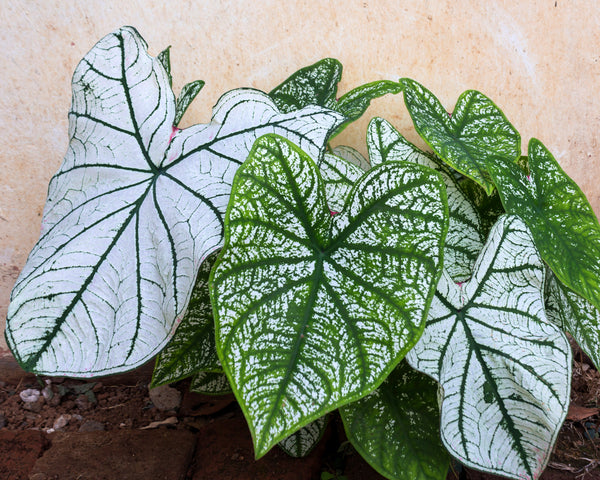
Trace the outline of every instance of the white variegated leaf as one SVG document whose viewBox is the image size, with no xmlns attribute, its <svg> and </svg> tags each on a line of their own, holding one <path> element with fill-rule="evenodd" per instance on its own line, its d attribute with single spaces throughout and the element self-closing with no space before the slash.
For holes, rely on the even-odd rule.
<svg viewBox="0 0 600 480">
<path fill-rule="evenodd" d="M 425 314 L 438 280 L 442 244 L 448 225 L 443 183 L 433 170 L 404 162 L 389 162 L 370 171 L 353 187 L 343 211 L 333 217 L 330 213 L 318 169 L 309 156 L 281 137 L 268 135 L 258 140 L 248 159 L 236 175 L 226 221 L 226 243 L 212 274 L 210 287 L 215 316 L 217 348 L 220 359 L 252 431 L 257 458 L 263 455 L 275 444 L 322 415 L 373 390 L 382 381 L 420 336 Z"/>
<path fill-rule="evenodd" d="M 319 167 L 324 184 L 329 209 L 335 214 L 343 210 L 347 198 L 353 186 L 365 172 L 361 168 L 339 156 L 326 153 Z"/>
<path fill-rule="evenodd" d="M 324 433 L 328 423 L 328 416 L 323 416 L 303 427 L 278 443 L 278 445 L 284 452 L 293 457 L 299 458 L 307 456 L 311 452 L 321 439 Z"/>
<path fill-rule="evenodd" d="M 544 265 L 534 245 L 530 231 L 520 217 L 502 216 L 493 228 L 475 266 L 473 278 L 464 284 L 456 284 L 445 271 L 437 287 L 423 336 L 406 358 L 412 366 L 436 379 L 442 387 L 441 420 L 442 440 L 450 453 L 468 466 L 517 479 L 536 479 L 546 466 L 561 425 L 567 413 L 570 389 L 571 351 L 568 341 L 560 329 L 546 318 L 544 307 Z"/>
<path fill-rule="evenodd" d="M 549 270 L 546 286 L 546 311 L 549 319 L 571 334 L 581 349 L 590 357 L 597 369 L 600 369 L 600 311 L 588 301 L 575 293 L 559 281 L 553 273 Z"/>
<path fill-rule="evenodd" d="M 367 133 L 367 143 L 371 164 L 376 165 L 389 161 L 407 161 L 426 166 L 435 170 L 442 176 L 447 192 L 449 212 L 449 227 L 444 249 L 444 267 L 450 276 L 456 281 L 464 281 L 471 277 L 473 266 L 484 244 L 481 222 L 477 209 L 459 186 L 457 181 L 448 168 L 432 155 L 422 151 L 409 142 L 390 124 L 386 120 L 379 118 L 374 118 L 369 125 Z"/>
<path fill-rule="evenodd" d="M 266 93 L 245 89 L 229 92 L 215 105 L 212 122 L 179 131 L 173 128 L 176 108 L 167 73 L 160 61 L 148 55 L 146 43 L 133 28 L 125 27 L 103 38 L 85 57 L 74 72 L 72 107 L 69 116 L 70 144 L 61 168 L 51 181 L 42 222 L 42 233 L 13 289 L 8 313 L 6 339 L 17 360 L 27 370 L 42 374 L 77 376 L 108 374 L 131 369 L 147 361 L 164 347 L 185 310 L 200 262 L 222 244 L 224 216 L 234 174 L 258 136 L 272 132 L 288 137 L 318 159 L 329 134 L 342 120 L 342 116 L 319 107 L 310 107 L 288 114 L 281 114 Z"/>
<path fill-rule="evenodd" d="M 220 372 L 198 372 L 192 379 L 190 386 L 190 391 L 206 395 L 224 395 L 232 393 L 232 390 L 226 375 Z"/>
<path fill-rule="evenodd" d="M 371 165 L 367 159 L 359 152 L 355 149 L 351 147 L 343 145 L 339 145 L 333 148 L 332 153 L 337 156 L 342 158 L 358 167 L 363 171 L 367 171 L 371 169 Z"/>
</svg>

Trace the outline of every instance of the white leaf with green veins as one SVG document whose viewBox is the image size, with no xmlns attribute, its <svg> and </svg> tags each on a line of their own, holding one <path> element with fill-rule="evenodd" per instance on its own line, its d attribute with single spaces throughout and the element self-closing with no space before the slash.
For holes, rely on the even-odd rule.
<svg viewBox="0 0 600 480">
<path fill-rule="evenodd" d="M 347 198 L 353 186 L 365 172 L 361 168 L 339 156 L 326 153 L 319 167 L 320 172 L 324 183 L 328 206 L 332 213 L 337 213 L 343 210 Z"/>
<path fill-rule="evenodd" d="M 438 285 L 423 336 L 406 358 L 413 367 L 429 375 L 441 384 L 443 395 L 441 406 L 441 433 L 444 444 L 451 454 L 467 465 L 480 470 L 517 479 L 537 479 L 547 463 L 557 436 L 568 409 L 570 389 L 571 351 L 568 341 L 560 329 L 546 318 L 543 295 L 545 266 L 536 249 L 529 229 L 518 216 L 502 216 L 493 228 L 475 267 L 473 278 L 464 284 L 457 284 L 444 272 Z"/>
<path fill-rule="evenodd" d="M 222 364 L 251 428 L 257 458 L 265 454 L 272 446 L 311 421 L 344 404 L 360 398 L 377 387 L 419 338 L 425 315 L 439 277 L 442 246 L 447 227 L 447 212 L 443 183 L 434 170 L 403 162 L 389 162 L 364 175 L 351 191 L 344 210 L 333 217 L 327 205 L 323 184 L 314 161 L 305 153 L 281 137 L 269 135 L 259 139 L 235 178 L 226 220 L 226 244 L 212 273 L 210 288 L 215 316 L 217 349 Z"/>
<path fill-rule="evenodd" d="M 109 374 L 131 369 L 147 361 L 164 347 L 185 310 L 200 262 L 222 243 L 224 215 L 234 174 L 258 136 L 272 131 L 288 137 L 318 159 L 329 134 L 343 120 L 340 115 L 316 106 L 281 115 L 267 94 L 246 89 L 229 92 L 215 105 L 212 122 L 179 131 L 173 128 L 176 108 L 167 73 L 160 61 L 148 55 L 146 43 L 132 27 L 125 27 L 103 38 L 84 58 L 74 72 L 72 106 L 69 116 L 70 144 L 62 166 L 50 183 L 40 236 L 13 290 L 8 313 L 6 339 L 18 362 L 27 370 L 41 374 L 79 376 Z"/>
<path fill-rule="evenodd" d="M 370 161 L 374 166 L 389 161 L 408 161 L 432 168 L 440 174 L 446 187 L 449 211 L 449 227 L 444 248 L 444 267 L 450 276 L 456 281 L 465 281 L 471 277 L 473 267 L 484 243 L 480 218 L 476 208 L 468 197 L 459 186 L 457 181 L 448 168 L 432 155 L 425 153 L 409 142 L 389 123 L 381 118 L 374 118 L 369 124 L 367 134 L 367 143 Z"/>
<path fill-rule="evenodd" d="M 363 172 L 371 169 L 371 165 L 367 159 L 359 152 L 355 149 L 351 147 L 343 145 L 339 145 L 333 148 L 332 153 L 333 154 L 342 158 L 360 168 Z"/>
<path fill-rule="evenodd" d="M 303 427 L 278 443 L 278 446 L 287 454 L 292 457 L 299 458 L 305 457 L 314 449 L 321 439 L 324 433 L 328 423 L 328 416 L 323 416 Z"/>
</svg>

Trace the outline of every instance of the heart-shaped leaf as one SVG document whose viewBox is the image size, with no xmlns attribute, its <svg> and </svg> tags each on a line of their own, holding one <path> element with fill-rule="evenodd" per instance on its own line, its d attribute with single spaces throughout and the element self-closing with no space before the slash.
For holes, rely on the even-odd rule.
<svg viewBox="0 0 600 480">
<path fill-rule="evenodd" d="M 562 283 L 592 303 L 596 308 L 600 308 L 600 225 L 585 196 L 577 185 L 561 168 L 551 154 L 539 140 L 533 139 L 529 142 L 528 153 L 529 176 L 515 164 L 490 162 L 488 168 L 498 189 L 505 208 L 508 213 L 519 215 L 531 229 L 535 243 L 543 258 Z"/>
<path fill-rule="evenodd" d="M 434 171 L 412 163 L 390 162 L 371 171 L 360 180 L 350 194 L 344 211 L 331 217 L 317 167 L 310 157 L 285 139 L 267 135 L 257 141 L 249 157 L 236 176 L 226 219 L 226 243 L 212 274 L 210 287 L 215 315 L 217 348 L 222 364 L 251 428 L 257 458 L 265 454 L 272 446 L 311 421 L 344 404 L 360 398 L 378 386 L 420 336 L 425 315 L 438 278 L 443 241 L 447 228 L 447 210 L 443 183 Z"/>
<path fill-rule="evenodd" d="M 402 361 L 379 388 L 369 395 L 340 409 L 346 432 L 350 441 L 365 460 L 380 473 L 388 478 L 396 480 L 445 480 L 447 475 L 449 466 L 449 456 L 441 442 L 439 432 L 439 409 L 437 399 L 437 384 L 426 376 L 414 370 Z"/>
<path fill-rule="evenodd" d="M 157 356 L 150 388 L 176 382 L 200 372 L 222 372 L 222 368 L 218 359 L 214 337 L 214 320 L 209 296 L 208 283 L 210 272 L 216 260 L 218 252 L 214 252 L 206 258 L 200 267 L 196 281 L 186 313 L 172 338 L 165 348 Z"/>
<path fill-rule="evenodd" d="M 444 272 L 437 287 L 423 336 L 407 357 L 410 364 L 438 381 L 442 387 L 441 422 L 442 441 L 450 453 L 468 466 L 517 479 L 533 479 L 538 477 L 546 465 L 568 408 L 570 389 L 571 349 L 565 335 L 545 317 L 543 292 L 545 267 L 534 245 L 530 231 L 522 220 L 515 216 L 502 216 L 492 230 L 474 269 L 473 279 L 463 284 L 457 284 Z"/>
<path fill-rule="evenodd" d="M 549 319 L 571 334 L 581 349 L 590 357 L 597 369 L 600 369 L 600 311 L 584 298 L 576 294 L 558 280 L 550 270 L 546 284 L 546 312 Z"/>
<path fill-rule="evenodd" d="M 301 458 L 306 456 L 314 449 L 321 439 L 326 429 L 328 422 L 328 416 L 324 416 L 303 427 L 278 443 L 278 445 L 287 455 L 297 458 Z"/>
<path fill-rule="evenodd" d="M 325 58 L 316 63 L 300 69 L 279 85 L 272 90 L 269 94 L 281 112 L 287 113 L 295 111 L 310 105 L 317 105 L 333 109 L 336 102 L 337 85 L 342 75 L 342 65 L 337 59 Z"/>
<path fill-rule="evenodd" d="M 461 94 L 451 115 L 446 111 L 437 98 L 420 84 L 410 79 L 402 79 L 405 103 L 414 123 L 415 129 L 437 155 L 456 170 L 476 181 L 490 194 L 495 189 L 487 170 L 487 162 L 512 163 L 520 154 L 520 135 L 491 100 L 479 92 L 470 90 Z"/>
<path fill-rule="evenodd" d="M 17 360 L 27 370 L 45 374 L 76 376 L 114 373 L 134 368 L 151 358 L 165 346 L 187 305 L 201 260 L 222 244 L 224 215 L 234 173 L 246 157 L 257 136 L 273 131 L 289 137 L 316 158 L 323 154 L 325 140 L 342 119 L 339 114 L 314 106 L 288 114 L 281 114 L 267 95 L 250 89 L 230 91 L 217 102 L 211 124 L 194 126 L 182 131 L 174 130 L 175 101 L 164 66 L 146 52 L 147 45 L 135 30 L 127 26 L 101 40 L 78 65 L 73 78 L 73 101 L 70 115 L 70 143 L 64 162 L 50 184 L 42 224 L 43 231 L 12 292 L 5 337 Z"/>
<path fill-rule="evenodd" d="M 449 226 L 444 248 L 444 267 L 452 278 L 456 281 L 464 281 L 471 277 L 473 267 L 484 243 L 480 219 L 476 208 L 460 187 L 452 172 L 433 155 L 425 153 L 409 142 L 390 124 L 385 119 L 375 118 L 368 125 L 367 140 L 370 161 L 374 166 L 389 161 L 407 161 L 426 166 L 435 170 L 440 174 L 446 187 L 449 211 Z"/>
<path fill-rule="evenodd" d="M 282 112 L 290 112 L 309 105 L 319 105 L 339 112 L 346 117 L 346 121 L 338 127 L 334 135 L 338 134 L 350 123 L 360 118 L 369 106 L 372 100 L 387 94 L 395 94 L 402 91 L 402 85 L 397 82 L 386 80 L 375 81 L 355 88 L 337 99 L 337 85 L 341 78 L 342 72 L 342 66 L 340 62 L 334 59 L 326 58 L 312 65 L 303 68 L 296 72 L 269 93 Z"/>
<path fill-rule="evenodd" d="M 224 395 L 232 393 L 232 390 L 226 375 L 220 372 L 210 372 L 205 371 L 195 374 L 189 387 L 191 392 L 207 395 Z"/>
</svg>

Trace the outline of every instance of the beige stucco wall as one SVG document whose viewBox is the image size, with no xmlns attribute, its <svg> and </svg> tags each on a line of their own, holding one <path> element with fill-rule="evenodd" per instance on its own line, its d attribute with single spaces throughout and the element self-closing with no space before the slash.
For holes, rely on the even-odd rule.
<svg viewBox="0 0 600 480">
<path fill-rule="evenodd" d="M 70 104 L 70 78 L 78 61 L 101 37 L 126 23 L 135 26 L 148 43 L 154 55 L 170 44 L 175 93 L 187 82 L 197 79 L 206 80 L 206 86 L 188 112 L 182 125 L 207 121 L 218 97 L 229 89 L 246 86 L 269 90 L 297 69 L 327 56 L 338 58 L 346 68 L 340 92 L 374 79 L 412 77 L 431 89 L 450 110 L 461 91 L 474 88 L 491 96 L 521 133 L 525 150 L 528 138 L 536 136 L 553 152 L 563 167 L 582 187 L 596 212 L 600 214 L 600 145 L 597 138 L 600 128 L 600 2 L 593 0 L 483 1 L 476 0 L 306 1 L 184 1 L 172 2 L 148 0 L 110 1 L 22 1 L 4 0 L 0 2 L 0 131 L 5 132 L 0 137 L 0 330 L 6 315 L 10 290 L 38 236 L 48 181 L 61 163 L 67 144 L 67 114 Z M 368 119 L 376 115 L 386 117 L 412 140 L 416 139 L 400 96 L 375 101 L 362 120 L 346 130 L 338 141 L 364 149 L 363 140 Z"/>
</svg>

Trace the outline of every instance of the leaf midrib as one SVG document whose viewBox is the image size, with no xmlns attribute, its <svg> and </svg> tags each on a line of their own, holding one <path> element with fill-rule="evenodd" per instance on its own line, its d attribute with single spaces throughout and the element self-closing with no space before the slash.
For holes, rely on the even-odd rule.
<svg viewBox="0 0 600 480">
<path fill-rule="evenodd" d="M 292 373 L 298 365 L 299 355 L 306 338 L 305 331 L 312 318 L 318 291 L 320 287 L 320 280 L 323 274 L 323 259 L 319 256 L 316 260 L 315 268 L 310 283 L 310 290 L 306 305 L 304 309 L 304 314 L 300 326 L 300 330 L 296 334 L 296 340 L 290 355 L 288 364 L 284 375 L 279 384 L 278 390 L 267 418 L 264 423 L 266 427 L 263 432 L 261 442 L 257 444 L 260 448 L 256 450 L 263 450 L 265 445 L 269 444 L 270 428 L 274 418 L 280 411 L 281 405 L 284 395 L 288 388 L 291 379 Z"/>
</svg>

